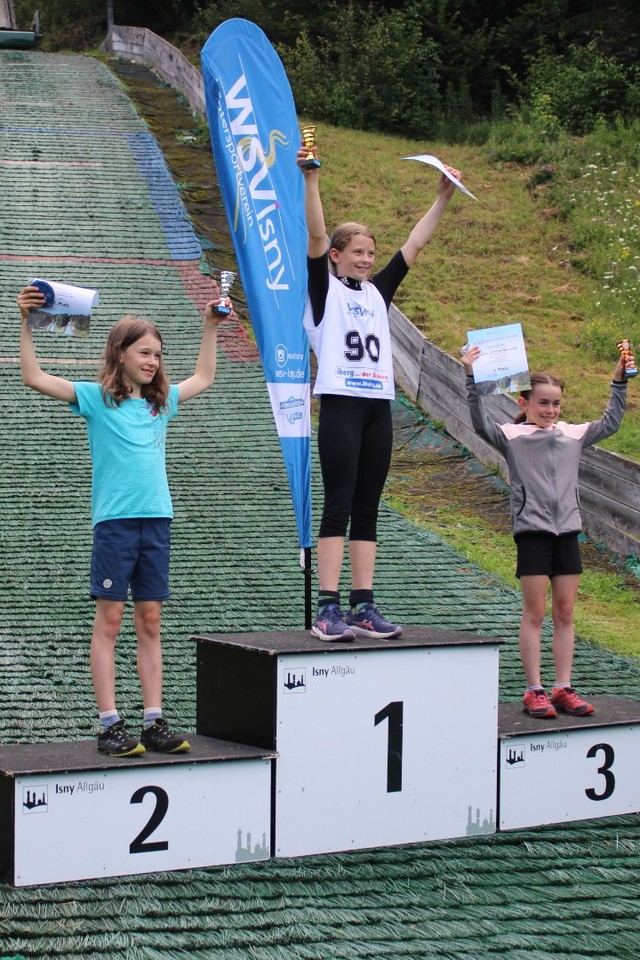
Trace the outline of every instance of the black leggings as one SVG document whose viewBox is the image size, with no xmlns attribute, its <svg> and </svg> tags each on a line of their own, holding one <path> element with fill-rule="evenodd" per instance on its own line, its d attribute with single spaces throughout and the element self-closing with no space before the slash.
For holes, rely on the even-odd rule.
<svg viewBox="0 0 640 960">
<path fill-rule="evenodd" d="M 390 465 L 393 434 L 390 400 L 323 394 L 321 398 L 318 434 L 318 448 L 324 488 L 324 503 L 319 537 L 345 536 L 350 521 L 349 539 L 354 540 L 376 541 L 379 502 Z"/>
</svg>

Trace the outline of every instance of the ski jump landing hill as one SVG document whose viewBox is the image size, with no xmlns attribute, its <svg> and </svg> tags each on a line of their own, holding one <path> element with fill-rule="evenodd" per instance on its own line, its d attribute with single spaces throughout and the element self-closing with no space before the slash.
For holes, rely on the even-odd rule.
<svg viewBox="0 0 640 960">
<path fill-rule="evenodd" d="M 25 861 L 29 870 L 55 838 L 45 807 L 102 797 L 105 778 L 131 772 L 89 769 L 81 751 L 93 752 L 87 646 L 93 610 L 85 595 L 90 544 L 89 463 L 83 426 L 63 406 L 29 392 L 19 381 L 16 293 L 34 275 L 98 287 L 101 297 L 87 340 L 40 337 L 37 347 L 47 369 L 73 379 L 94 377 L 108 327 L 126 311 L 152 317 L 163 330 L 171 379 L 183 377 L 193 366 L 201 332 L 200 310 L 211 292 L 210 279 L 200 271 L 200 245 L 156 143 L 106 66 L 87 57 L 0 50 L 0 305 L 0 389 L 2 397 L 0 656 L 0 751 L 21 750 L 21 768 L 2 765 L 0 798 L 4 810 L 19 795 L 14 836 L 4 814 L 0 842 L 2 864 L 21 854 L 26 825 L 37 822 L 40 840 Z M 1 888 L 0 933 L 4 957 L 160 960 L 199 958 L 258 960 L 396 957 L 609 960 L 636 957 L 640 856 L 640 824 L 634 815 L 496 832 L 496 810 L 473 811 L 456 839 L 318 855 L 268 857 L 269 830 L 233 817 L 234 862 L 233 867 L 173 868 L 144 876 L 144 859 L 172 852 L 174 839 L 163 828 L 191 825 L 189 791 L 177 800 L 154 780 L 161 767 L 150 766 L 153 776 L 126 796 L 121 823 L 139 812 L 141 825 L 127 839 L 126 855 L 141 863 L 137 876 Z M 254 347 L 238 324 L 223 329 L 215 388 L 182 411 L 169 432 L 168 463 L 175 500 L 173 598 L 166 608 L 164 637 L 166 703 L 175 726 L 199 730 L 191 763 L 169 767 L 187 779 L 209 763 L 202 744 L 220 724 L 217 703 L 228 703 L 227 724 L 243 723 L 247 694 L 276 679 L 281 711 L 310 702 L 312 662 L 302 680 L 303 657 L 319 655 L 298 635 L 303 609 L 294 524 L 268 398 Z M 468 636 L 460 651 L 486 646 L 500 674 L 461 699 L 459 677 L 473 667 L 475 655 L 463 653 L 435 688 L 425 684 L 420 709 L 439 696 L 443 707 L 418 739 L 438 746 L 455 729 L 455 743 L 441 758 L 465 768 L 465 724 L 470 744 L 480 715 L 517 701 L 522 686 L 516 646 L 519 595 L 471 565 L 441 540 L 383 509 L 379 577 L 386 601 L 403 622 Z M 599 697 L 640 699 L 639 664 L 579 643 L 575 682 Z M 615 722 L 583 750 L 592 809 L 605 810 L 625 777 L 606 747 Z M 393 803 L 398 772 L 399 698 L 389 697 L 366 722 L 385 750 L 383 788 Z M 550 731 L 517 767 L 531 731 L 515 726 L 500 769 L 529 777 L 537 758 L 561 753 L 562 730 Z M 342 711 L 350 680 L 367 676 L 367 658 L 379 650 L 331 652 L 334 690 Z M 118 675 L 123 713 L 134 722 L 140 708 L 129 627 L 120 640 Z M 355 711 L 312 757 L 331 769 L 331 751 L 347 749 L 355 728 Z M 337 813 L 320 812 L 313 825 L 318 845 L 340 819 L 354 814 L 336 783 Z M 72 856 L 87 842 L 84 822 L 69 819 L 61 848 Z M 542 766 L 529 793 L 563 799 L 554 775 Z M 335 705 L 329 696 L 308 729 L 322 733 Z M 111 808 L 94 825 L 96 848 L 104 848 Z M 415 728 L 407 712 L 403 724 L 405 750 L 416 749 Z M 286 744 L 273 751 L 258 743 L 254 761 L 265 766 Z M 273 665 L 283 657 L 297 658 L 286 681 Z M 394 663 L 413 643 L 410 631 L 404 648 L 388 651 Z M 205 811 L 202 830 L 217 822 L 216 809 Z M 247 658 L 244 669 L 223 673 L 235 658 Z M 17 794 L 15 778 L 37 781 Z"/>
</svg>

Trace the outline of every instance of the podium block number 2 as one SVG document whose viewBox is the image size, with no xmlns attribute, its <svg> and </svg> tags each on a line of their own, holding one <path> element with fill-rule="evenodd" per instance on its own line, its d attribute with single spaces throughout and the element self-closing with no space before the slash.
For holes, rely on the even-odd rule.
<svg viewBox="0 0 640 960">
<path fill-rule="evenodd" d="M 154 832 L 164 819 L 169 807 L 169 800 L 167 792 L 161 787 L 149 785 L 141 787 L 134 792 L 129 803 L 142 803 L 147 793 L 155 796 L 156 802 L 152 814 L 144 827 L 131 843 L 129 849 L 131 854 L 156 852 L 169 850 L 169 841 L 155 841 L 147 842 L 147 838 Z"/>
<path fill-rule="evenodd" d="M 403 736 L 403 701 L 395 701 L 390 703 L 374 715 L 374 725 L 376 726 L 386 719 L 388 723 L 387 756 L 387 793 L 398 792 L 402 791 Z"/>
<path fill-rule="evenodd" d="M 602 750 L 604 763 L 597 769 L 597 773 L 604 777 L 604 789 L 599 793 L 593 788 L 589 788 L 585 790 L 586 795 L 590 800 L 597 801 L 605 800 L 612 796 L 615 788 L 615 777 L 611 770 L 615 757 L 615 753 L 613 747 L 607 743 L 599 743 L 593 745 L 588 751 L 586 756 L 593 759 Z"/>
</svg>

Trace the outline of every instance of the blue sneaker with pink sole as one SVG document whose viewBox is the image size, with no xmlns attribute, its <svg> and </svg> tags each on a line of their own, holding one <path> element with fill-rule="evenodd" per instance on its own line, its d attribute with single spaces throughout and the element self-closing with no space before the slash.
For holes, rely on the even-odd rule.
<svg viewBox="0 0 640 960">
<path fill-rule="evenodd" d="M 355 638 L 355 632 L 349 627 L 345 621 L 345 617 L 337 603 L 330 603 L 322 606 L 318 612 L 315 622 L 311 629 L 312 634 L 321 640 L 338 642 L 343 641 L 353 641 Z"/>
<path fill-rule="evenodd" d="M 373 603 L 368 603 L 361 610 L 349 611 L 345 616 L 345 623 L 353 632 L 357 636 L 368 637 L 372 639 L 389 639 L 401 636 L 402 627 L 387 620 Z"/>
</svg>

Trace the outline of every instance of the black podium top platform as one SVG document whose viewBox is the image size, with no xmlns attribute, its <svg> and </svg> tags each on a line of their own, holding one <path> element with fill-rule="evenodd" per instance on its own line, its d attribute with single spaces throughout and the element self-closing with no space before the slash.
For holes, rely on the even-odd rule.
<svg viewBox="0 0 640 960">
<path fill-rule="evenodd" d="M 191 638 L 198 641 L 238 648 L 269 655 L 323 653 L 356 653 L 367 650 L 389 650 L 406 648 L 429 647 L 494 645 L 503 643 L 503 639 L 483 635 L 471 631 L 467 632 L 437 629 L 416 625 L 403 626 L 402 637 L 386 640 L 381 640 L 358 637 L 353 641 L 322 641 L 307 631 L 284 631 L 245 633 L 196 634 Z"/>
<path fill-rule="evenodd" d="M 166 764 L 191 764 L 253 759 L 272 759 L 278 756 L 276 752 L 265 749 L 194 734 L 187 734 L 191 747 L 190 752 L 175 754 L 163 754 L 156 751 L 149 751 L 139 756 L 127 758 L 113 758 L 97 751 L 95 739 L 83 741 L 23 743 L 0 746 L 0 776 L 7 777 L 38 774 L 151 766 Z"/>
<path fill-rule="evenodd" d="M 624 725 L 640 723 L 640 701 L 618 698 L 610 696 L 595 696 L 588 698 L 595 708 L 595 712 L 589 716 L 577 717 L 560 714 L 554 719 L 539 719 L 533 718 L 524 713 L 521 703 L 499 704 L 499 737 L 503 739 L 525 735 L 555 733 L 578 729 Z"/>
</svg>

